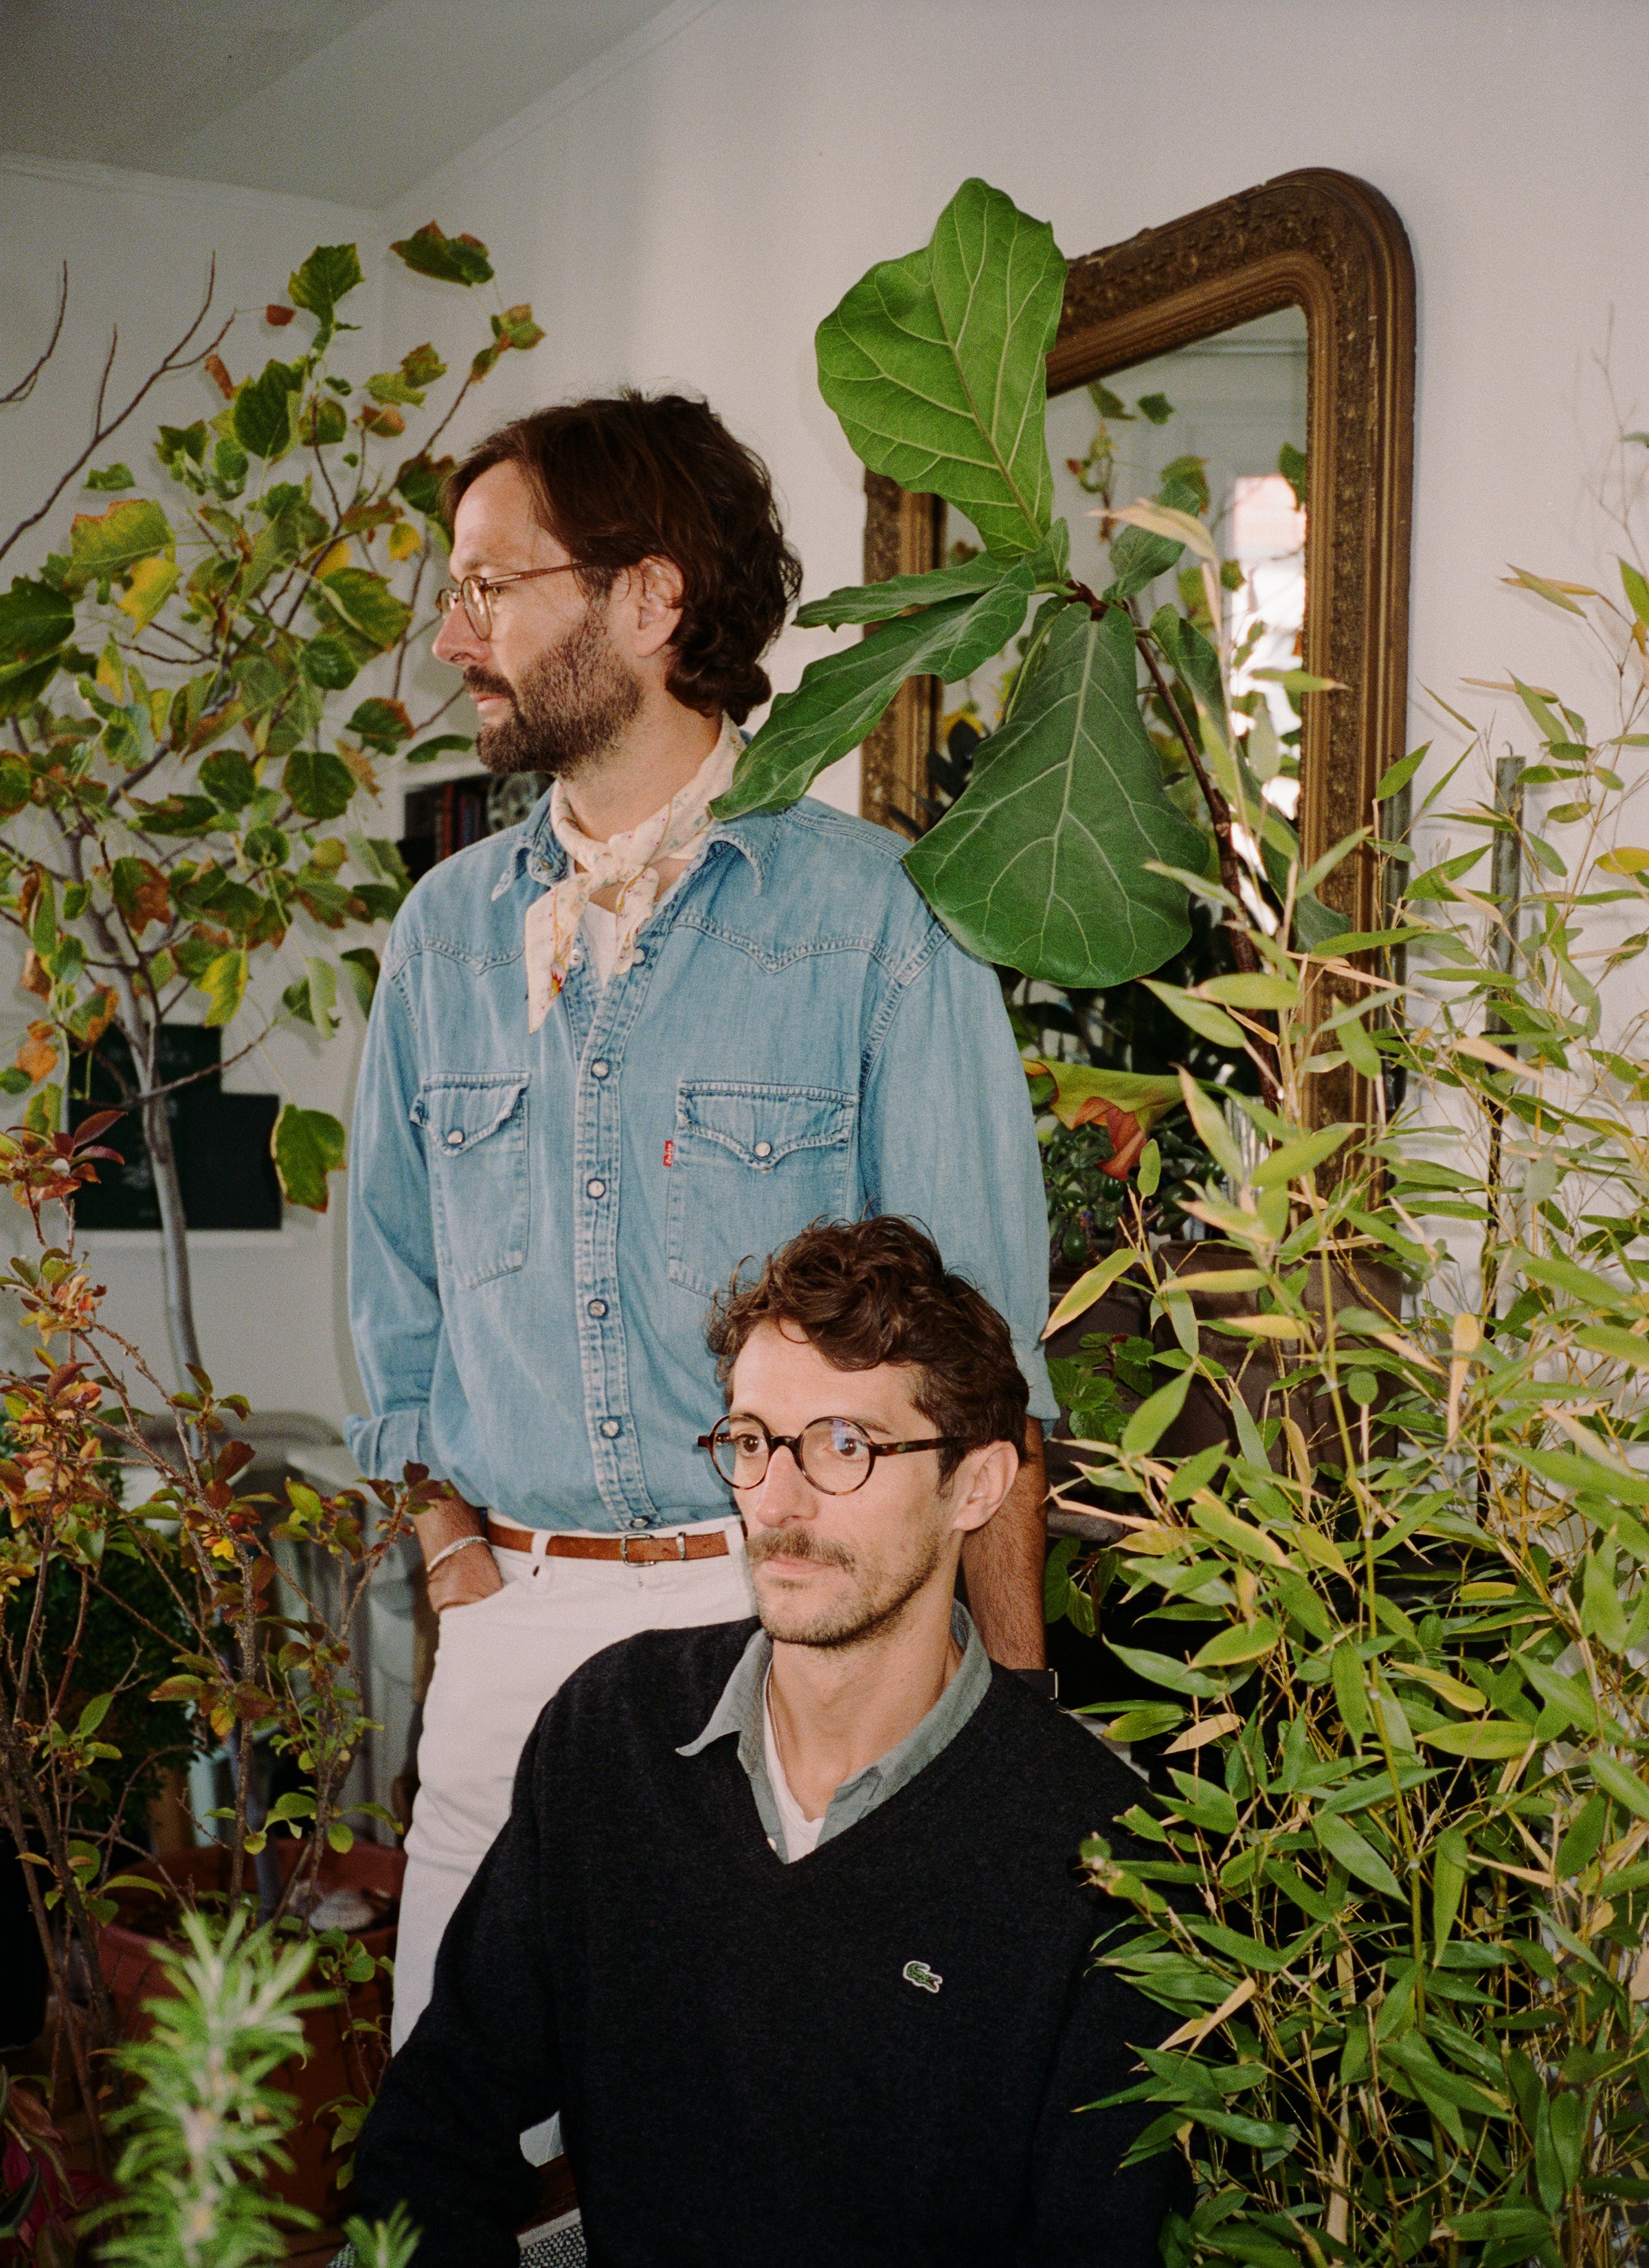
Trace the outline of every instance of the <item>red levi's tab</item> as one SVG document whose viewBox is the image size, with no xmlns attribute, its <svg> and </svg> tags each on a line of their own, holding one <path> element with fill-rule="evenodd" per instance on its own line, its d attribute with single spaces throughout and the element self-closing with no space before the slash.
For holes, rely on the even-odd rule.
<svg viewBox="0 0 1649 2268">
<path fill-rule="evenodd" d="M 674 1144 L 673 1139 L 667 1139 L 664 1145 L 663 1156 L 663 1164 L 666 1168 L 673 1168 L 674 1161 Z"/>
</svg>

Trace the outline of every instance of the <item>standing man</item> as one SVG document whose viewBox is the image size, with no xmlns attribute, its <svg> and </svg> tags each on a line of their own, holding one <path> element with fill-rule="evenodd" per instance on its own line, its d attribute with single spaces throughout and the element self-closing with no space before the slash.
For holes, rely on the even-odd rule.
<svg viewBox="0 0 1649 2268">
<path fill-rule="evenodd" d="M 435 654 L 463 670 L 490 770 L 550 773 L 555 784 L 526 821 L 438 865 L 402 907 L 386 951 L 357 1087 L 350 1182 L 350 1312 L 372 1416 L 351 1424 L 350 1447 L 369 1476 L 422 1463 L 453 1490 L 417 1521 L 441 1638 L 425 1710 L 400 1932 L 394 2029 L 399 2044 L 424 2006 L 443 1927 L 506 1815 L 519 1749 L 545 1702 L 589 1655 L 636 1631 L 732 1621 L 752 1611 L 741 1527 L 710 1462 L 692 1447 L 716 1374 L 703 1339 L 707 1304 L 746 1258 L 756 1263 L 814 1219 L 895 1212 L 917 1219 L 1010 1322 L 1036 1418 L 1056 1414 L 1036 1343 L 1046 1310 L 1046 1215 L 1022 1073 L 994 975 L 951 942 L 906 878 L 894 837 L 812 801 L 722 825 L 708 811 L 730 782 L 744 718 L 771 689 L 759 665 L 799 584 L 763 467 L 701 402 L 630 393 L 538 412 L 496 432 L 452 476 L 453 552 Z M 1042 1481 L 1034 1428 L 1031 1455 L 1000 1513 L 963 1552 L 968 1597 L 989 1653 L 1011 1668 L 1042 1663 Z"/>
</svg>

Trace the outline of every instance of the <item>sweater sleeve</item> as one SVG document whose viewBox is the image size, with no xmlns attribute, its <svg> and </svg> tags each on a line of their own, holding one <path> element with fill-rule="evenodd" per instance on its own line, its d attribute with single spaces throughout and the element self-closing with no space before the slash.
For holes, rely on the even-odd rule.
<svg viewBox="0 0 1649 2268">
<path fill-rule="evenodd" d="M 1093 1959 L 1076 1983 L 1039 2121 L 1034 2154 L 1032 2215 L 1014 2257 L 1014 2268 L 1088 2268 L 1101 2256 L 1108 2268 L 1160 2268 L 1159 2230 L 1170 2206 L 1188 2210 L 1184 2167 L 1173 2149 L 1125 2169 L 1119 2163 L 1159 2106 L 1132 2102 L 1101 2110 L 1088 2107 L 1140 2080 L 1137 2049 L 1154 2045 L 1172 2025 L 1169 2015 Z"/>
<path fill-rule="evenodd" d="M 517 2268 L 516 2232 L 540 2198 L 540 2178 L 521 2156 L 518 2137 L 561 2107 L 561 2063 L 549 1970 L 541 1854 L 546 1837 L 536 1762 L 544 1734 L 542 1720 L 526 1744 L 516 1780 L 512 1814 L 452 1917 L 437 1957 L 431 2002 L 388 2071 L 359 2140 L 355 2183 L 367 2219 L 381 2218 L 401 2200 L 422 2233 L 416 2268 Z"/>
</svg>

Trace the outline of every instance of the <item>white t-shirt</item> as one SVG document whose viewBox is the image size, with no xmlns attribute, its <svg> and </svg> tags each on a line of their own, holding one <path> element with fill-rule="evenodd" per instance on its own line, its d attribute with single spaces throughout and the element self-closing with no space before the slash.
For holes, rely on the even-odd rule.
<svg viewBox="0 0 1649 2268">
<path fill-rule="evenodd" d="M 771 1716 L 769 1683 L 764 1683 L 763 1696 L 764 1749 L 767 1772 L 783 1828 L 784 1842 L 783 1857 L 791 1864 L 814 1852 L 824 1822 L 825 1813 L 815 1819 L 807 1819 L 790 1786 L 779 1754 Z"/>
</svg>

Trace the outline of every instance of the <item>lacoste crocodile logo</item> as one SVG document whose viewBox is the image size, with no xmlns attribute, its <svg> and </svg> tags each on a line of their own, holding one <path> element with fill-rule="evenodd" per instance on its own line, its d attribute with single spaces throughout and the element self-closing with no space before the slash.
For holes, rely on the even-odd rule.
<svg viewBox="0 0 1649 2268">
<path fill-rule="evenodd" d="M 924 1962 L 918 1960 L 913 1960 L 907 1963 L 902 1973 L 903 1980 L 921 1989 L 935 1994 L 939 1992 L 943 1980 Z"/>
</svg>

